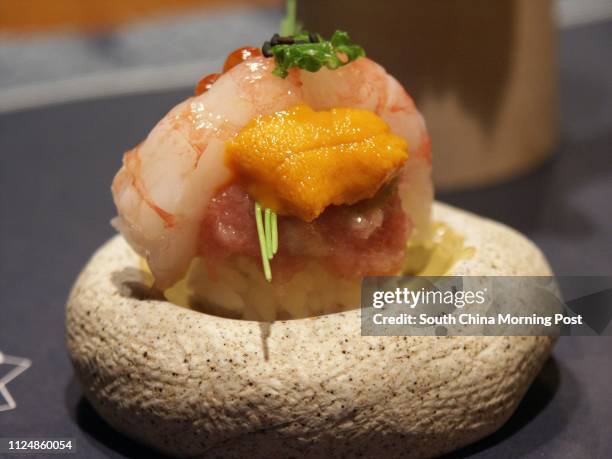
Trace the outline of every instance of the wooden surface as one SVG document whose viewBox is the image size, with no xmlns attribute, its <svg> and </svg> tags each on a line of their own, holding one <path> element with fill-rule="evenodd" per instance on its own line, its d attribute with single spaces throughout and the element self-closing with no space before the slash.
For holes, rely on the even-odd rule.
<svg viewBox="0 0 612 459">
<path fill-rule="evenodd" d="M 118 24 L 171 14 L 187 13 L 195 10 L 214 9 L 244 5 L 255 6 L 269 6 L 280 5 L 280 0 L 120 0 L 1 0 L 0 5 L 0 32 L 12 34 L 34 33 L 63 29 L 93 31 L 104 29 Z"/>
</svg>

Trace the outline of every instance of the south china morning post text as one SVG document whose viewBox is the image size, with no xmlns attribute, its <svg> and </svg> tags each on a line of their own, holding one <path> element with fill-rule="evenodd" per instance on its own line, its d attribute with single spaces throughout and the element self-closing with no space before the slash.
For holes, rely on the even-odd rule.
<svg viewBox="0 0 612 459">
<path fill-rule="evenodd" d="M 556 279 L 551 277 L 483 277 L 416 277 L 405 276 L 401 277 L 367 277 L 362 285 L 362 335 L 367 336 L 389 335 L 410 336 L 446 335 L 453 336 L 545 336 L 565 334 L 596 334 L 585 322 L 582 314 L 570 310 L 564 302 Z"/>
<path fill-rule="evenodd" d="M 553 316 L 540 316 L 534 313 L 529 316 L 517 316 L 509 313 L 493 315 L 481 315 L 477 313 L 466 312 L 457 314 L 432 315 L 425 313 L 421 313 L 417 316 L 413 314 L 403 313 L 388 316 L 379 312 L 373 314 L 373 322 L 378 325 L 407 323 L 413 325 L 453 325 L 460 324 L 467 325 L 486 324 L 519 325 L 523 324 L 530 325 L 538 324 L 550 327 L 554 324 L 582 324 L 582 316 L 568 317 L 563 314 L 558 313 Z M 417 305 L 421 304 L 425 305 L 448 304 L 460 309 L 473 304 L 483 305 L 487 300 L 486 295 L 487 287 L 476 291 L 461 291 L 451 290 L 447 291 L 433 290 L 411 290 L 407 287 L 400 288 L 396 287 L 394 291 L 374 291 L 372 297 L 372 308 L 381 309 L 389 305 L 401 304 L 411 309 L 415 309 Z"/>
</svg>

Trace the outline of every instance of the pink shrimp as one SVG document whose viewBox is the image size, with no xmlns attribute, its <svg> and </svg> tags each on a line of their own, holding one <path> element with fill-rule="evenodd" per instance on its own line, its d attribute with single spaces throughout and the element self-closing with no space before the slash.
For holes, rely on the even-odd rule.
<svg viewBox="0 0 612 459">
<path fill-rule="evenodd" d="M 362 58 L 335 71 L 325 70 L 313 73 L 293 69 L 285 80 L 272 75 L 274 60 L 258 57 L 243 62 L 221 76 L 207 92 L 178 104 L 158 123 L 142 143 L 124 155 L 123 165 L 115 177 L 112 189 L 119 216 L 113 222 L 138 254 L 146 258 L 158 288 L 166 288 L 181 278 L 195 256 L 201 255 L 201 224 L 214 195 L 233 180 L 233 175 L 224 163 L 224 144 L 254 117 L 278 112 L 302 102 L 320 110 L 335 107 L 359 107 L 374 111 L 386 121 L 394 133 L 407 139 L 411 157 L 401 173 L 401 187 L 418 187 L 413 192 L 422 198 L 402 205 L 417 227 L 426 225 L 431 198 L 429 139 L 422 118 L 402 86 L 373 61 Z"/>
</svg>

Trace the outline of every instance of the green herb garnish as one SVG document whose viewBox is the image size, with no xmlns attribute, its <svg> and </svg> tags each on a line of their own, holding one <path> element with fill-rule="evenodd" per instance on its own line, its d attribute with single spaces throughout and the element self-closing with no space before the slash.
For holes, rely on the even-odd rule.
<svg viewBox="0 0 612 459">
<path fill-rule="evenodd" d="M 266 41 L 262 48 L 263 56 L 275 57 L 276 65 L 273 74 L 282 78 L 287 78 L 288 70 L 293 67 L 312 72 L 316 72 L 323 67 L 333 70 L 349 63 L 360 57 L 365 56 L 365 52 L 361 46 L 353 43 L 347 33 L 337 29 L 329 40 L 324 40 L 320 35 L 301 30 L 301 26 L 297 20 L 297 8 L 295 0 L 287 0 L 285 17 L 281 20 L 280 29 L 281 36 L 275 34 L 270 41 Z"/>
<path fill-rule="evenodd" d="M 270 261 L 276 253 L 278 249 L 278 239 L 277 216 L 275 212 L 268 208 L 264 209 L 262 217 L 262 208 L 259 203 L 255 203 L 255 212 L 256 224 L 258 235 L 263 268 L 265 278 L 269 283 L 272 279 Z"/>
<path fill-rule="evenodd" d="M 286 5 L 286 12 L 285 17 L 281 20 L 280 27 L 280 31 L 281 35 L 288 36 L 298 33 L 300 27 L 297 18 L 297 4 L 296 0 L 287 0 Z"/>
<path fill-rule="evenodd" d="M 266 207 L 264 215 L 264 226 L 265 236 L 266 248 L 266 252 L 268 259 L 272 259 L 273 255 L 272 251 L 271 218 L 271 210 Z"/>
<path fill-rule="evenodd" d="M 308 42 L 309 34 L 299 34 L 294 37 L 296 44 L 279 44 L 271 47 L 271 52 L 275 58 L 276 64 L 273 74 L 282 78 L 288 76 L 288 69 L 292 67 L 300 68 L 307 71 L 316 72 L 324 66 L 332 70 L 336 69 L 353 61 L 360 57 L 365 56 L 365 52 L 362 47 L 353 43 L 347 33 L 336 30 L 329 41 L 322 40 L 315 43 Z"/>
<path fill-rule="evenodd" d="M 278 233 L 277 218 L 277 214 L 273 212 L 272 211 L 271 219 L 272 235 L 271 233 L 272 241 L 272 255 L 276 254 L 278 250 Z"/>
</svg>

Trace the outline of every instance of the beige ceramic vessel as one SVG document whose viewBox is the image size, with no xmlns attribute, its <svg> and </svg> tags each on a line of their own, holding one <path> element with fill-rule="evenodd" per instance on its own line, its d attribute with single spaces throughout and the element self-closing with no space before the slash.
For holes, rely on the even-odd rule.
<svg viewBox="0 0 612 459">
<path fill-rule="evenodd" d="M 113 427 L 135 439 L 177 457 L 382 457 L 432 457 L 460 447 L 494 432 L 509 418 L 551 351 L 555 339 L 544 337 L 361 337 L 359 310 L 318 317 L 267 324 L 214 317 L 143 296 L 138 257 L 119 235 L 103 246 L 91 259 L 74 286 L 67 307 L 67 338 L 71 359 L 86 396 L 98 413 Z M 550 275 L 550 268 L 539 250 L 524 237 L 506 226 L 436 203 L 433 216 L 465 236 L 467 245 L 477 248 L 473 258 L 460 261 L 451 272 L 458 275 Z"/>
</svg>

